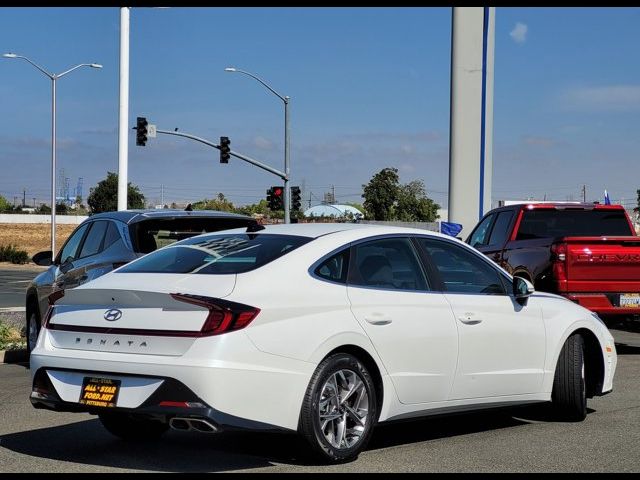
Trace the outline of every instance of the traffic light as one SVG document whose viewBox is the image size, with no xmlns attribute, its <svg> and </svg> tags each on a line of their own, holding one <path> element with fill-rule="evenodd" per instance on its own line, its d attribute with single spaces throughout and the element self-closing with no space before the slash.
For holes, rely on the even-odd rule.
<svg viewBox="0 0 640 480">
<path fill-rule="evenodd" d="M 275 186 L 267 190 L 267 200 L 270 210 L 275 211 L 283 209 L 283 198 L 284 188 L 279 186 Z"/>
<path fill-rule="evenodd" d="M 299 211 L 301 208 L 301 192 L 300 187 L 296 186 L 292 186 L 294 187 L 291 187 L 291 210 L 294 211 Z"/>
<path fill-rule="evenodd" d="M 136 131 L 137 129 L 136 140 L 136 146 L 145 146 L 147 141 L 147 135 L 148 131 L 147 129 L 148 123 L 145 117 L 137 117 L 137 124 Z"/>
<path fill-rule="evenodd" d="M 230 158 L 230 139 L 227 137 L 220 137 L 220 163 L 228 163 Z"/>
</svg>

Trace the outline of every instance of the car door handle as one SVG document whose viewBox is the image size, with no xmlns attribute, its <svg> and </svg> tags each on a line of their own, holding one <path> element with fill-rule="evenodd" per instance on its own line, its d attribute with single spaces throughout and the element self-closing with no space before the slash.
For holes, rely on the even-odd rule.
<svg viewBox="0 0 640 480">
<path fill-rule="evenodd" d="M 474 325 L 478 324 L 482 322 L 482 319 L 476 317 L 472 314 L 466 314 L 463 316 L 458 317 L 458 320 L 463 323 L 469 325 Z"/>
<path fill-rule="evenodd" d="M 365 317 L 364 320 L 373 325 L 386 325 L 392 323 L 392 319 L 387 317 L 376 316 L 373 316 L 369 317 Z"/>
</svg>

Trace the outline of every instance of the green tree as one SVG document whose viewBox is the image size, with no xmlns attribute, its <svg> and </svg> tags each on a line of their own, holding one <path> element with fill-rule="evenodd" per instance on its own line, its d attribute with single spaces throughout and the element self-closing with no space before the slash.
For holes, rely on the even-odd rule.
<svg viewBox="0 0 640 480">
<path fill-rule="evenodd" d="M 223 193 L 218 193 L 215 199 L 206 199 L 196 202 L 191 205 L 194 210 L 212 210 L 230 212 L 235 212 L 236 209 L 231 201 L 227 200 Z"/>
<path fill-rule="evenodd" d="M 398 170 L 394 168 L 385 168 L 373 176 L 368 185 L 363 185 L 364 191 L 363 195 L 365 214 L 370 219 L 388 221 L 394 220 L 405 221 L 433 222 L 438 218 L 437 210 L 441 207 L 427 196 L 423 180 L 414 180 L 404 185 L 399 182 Z M 354 204 L 355 208 L 359 208 L 358 204 Z"/>
<path fill-rule="evenodd" d="M 441 207 L 432 200 L 428 198 L 425 191 L 424 182 L 421 180 L 415 180 L 400 186 L 398 200 L 395 212 L 396 219 L 409 222 L 434 222 L 438 217 L 437 210 Z"/>
<path fill-rule="evenodd" d="M 0 213 L 8 213 L 13 211 L 13 205 L 8 202 L 4 197 L 0 195 Z"/>
<path fill-rule="evenodd" d="M 98 213 L 112 211 L 117 211 L 118 174 L 111 172 L 107 172 L 107 178 L 99 182 L 96 187 L 92 189 L 87 199 L 87 203 L 90 208 L 92 213 Z M 145 207 L 145 198 L 137 186 L 133 185 L 129 181 L 128 186 L 128 194 L 127 209 L 140 209 Z"/>
<path fill-rule="evenodd" d="M 268 207 L 268 203 L 266 199 L 262 199 L 256 204 L 244 205 L 244 206 L 237 208 L 237 212 L 241 214 L 248 215 L 252 215 L 256 214 L 268 216 L 271 213 Z"/>
<path fill-rule="evenodd" d="M 398 200 L 400 188 L 398 172 L 397 168 L 384 168 L 373 176 L 369 183 L 363 186 L 364 192 L 362 196 L 364 199 L 364 207 L 368 218 L 375 220 L 384 220 L 382 221 L 394 220 L 394 206 Z"/>
</svg>

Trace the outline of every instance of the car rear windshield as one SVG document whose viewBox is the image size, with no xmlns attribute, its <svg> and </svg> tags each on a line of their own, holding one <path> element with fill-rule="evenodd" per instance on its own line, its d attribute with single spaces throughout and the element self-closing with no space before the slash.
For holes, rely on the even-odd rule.
<svg viewBox="0 0 640 480">
<path fill-rule="evenodd" d="M 633 234 L 624 212 L 612 210 L 572 210 L 541 209 L 537 210 L 525 210 L 517 235 L 517 240 L 571 236 L 628 236 Z"/>
<path fill-rule="evenodd" d="M 205 233 L 215 232 L 229 229 L 245 227 L 256 222 L 250 218 L 205 217 L 190 216 L 174 218 L 152 218 L 137 222 L 131 225 L 130 230 L 135 252 L 148 253 L 181 240 Z"/>
<path fill-rule="evenodd" d="M 208 274 L 233 274 L 247 272 L 258 268 L 278 258 L 308 242 L 312 238 L 296 236 L 264 234 L 217 234 L 191 238 L 153 252 L 130 264 L 120 269 L 117 273 L 185 273 Z"/>
</svg>

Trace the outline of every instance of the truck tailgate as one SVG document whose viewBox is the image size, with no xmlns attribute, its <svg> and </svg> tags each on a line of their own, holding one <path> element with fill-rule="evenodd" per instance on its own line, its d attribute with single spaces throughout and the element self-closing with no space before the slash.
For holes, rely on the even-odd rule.
<svg viewBox="0 0 640 480">
<path fill-rule="evenodd" d="M 640 292 L 640 237 L 624 236 L 626 237 L 566 237 L 561 240 L 567 247 L 566 273 L 567 281 L 567 291 L 572 292 Z"/>
</svg>

